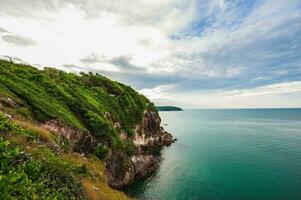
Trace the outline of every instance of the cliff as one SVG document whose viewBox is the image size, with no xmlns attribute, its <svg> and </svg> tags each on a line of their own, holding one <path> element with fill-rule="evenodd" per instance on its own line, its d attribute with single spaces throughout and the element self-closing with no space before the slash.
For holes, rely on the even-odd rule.
<svg viewBox="0 0 301 200">
<path fill-rule="evenodd" d="M 157 112 L 151 111 L 145 111 L 142 123 L 135 127 L 134 135 L 130 139 L 134 143 L 135 149 L 135 153 L 130 157 L 123 153 L 119 151 L 112 151 L 109 155 L 106 161 L 106 173 L 108 180 L 109 185 L 115 188 L 122 188 L 129 185 L 134 182 L 134 180 L 144 177 L 153 172 L 158 168 L 159 158 L 155 156 L 157 151 L 158 151 L 164 146 L 169 146 L 173 142 L 172 135 L 166 132 L 160 125 L 161 121 L 159 116 Z M 129 139 L 126 135 L 122 138 L 125 140 Z"/>
<path fill-rule="evenodd" d="M 173 141 L 172 136 L 161 127 L 161 120 L 153 103 L 130 87 L 97 74 L 90 73 L 72 74 L 52 68 L 40 70 L 30 66 L 0 60 L 0 108 L 1 112 L 0 123 L 0 138 L 5 147 L 3 151 L 17 151 L 16 158 L 1 157 L 1 162 L 9 159 L 8 163 L 18 163 L 25 168 L 22 176 L 32 184 L 32 194 L 38 199 L 45 197 L 56 197 L 64 199 L 74 198 L 79 199 L 123 199 L 127 198 L 124 194 L 109 188 L 107 184 L 116 189 L 128 186 L 136 180 L 149 174 L 157 169 L 159 160 L 157 153 L 162 147 L 170 145 Z M 4 173 L 7 169 L 0 169 L 2 179 L 7 181 L 7 185 L 0 185 L 0 191 L 7 191 L 0 194 L 2 198 L 16 197 L 26 195 L 22 188 L 10 182 L 10 177 Z M 38 172 L 44 174 L 52 174 L 42 179 L 35 177 L 27 160 L 31 160 L 42 170 Z M 65 193 L 56 194 L 58 186 L 64 189 Z M 63 177 L 73 181 L 67 183 L 58 181 Z M 60 174 L 50 173 L 53 168 L 60 169 Z M 51 180 L 58 180 L 53 184 L 44 184 Z M 47 157 L 54 158 L 48 162 Z M 57 159 L 63 162 L 52 162 Z M 74 190 L 75 184 L 78 189 Z M 66 162 L 70 168 L 65 166 Z M 19 173 L 16 168 L 15 173 Z"/>
</svg>

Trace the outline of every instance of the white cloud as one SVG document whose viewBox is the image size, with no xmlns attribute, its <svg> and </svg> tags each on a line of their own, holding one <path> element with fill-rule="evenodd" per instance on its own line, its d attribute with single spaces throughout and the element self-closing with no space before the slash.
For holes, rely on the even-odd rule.
<svg viewBox="0 0 301 200">
<path fill-rule="evenodd" d="M 141 93 L 152 100 L 153 101 L 157 104 L 159 105 L 163 104 L 169 104 L 174 101 L 172 99 L 167 93 L 167 92 L 177 86 L 173 85 L 161 85 L 154 88 L 146 88 L 138 91 Z"/>
<path fill-rule="evenodd" d="M 254 96 L 261 96 L 274 95 L 278 95 L 290 93 L 301 93 L 301 81 L 294 81 L 292 82 L 286 82 L 274 84 L 263 86 L 257 87 L 250 89 L 235 90 L 223 92 L 223 95 L 227 97 L 228 98 L 247 97 Z"/>
<path fill-rule="evenodd" d="M 189 91 L 185 93 L 177 94 L 167 93 L 170 99 L 179 101 L 176 104 L 184 105 L 189 108 L 264 108 L 287 107 L 301 107 L 300 97 L 301 99 L 301 81 L 294 81 L 292 82 L 286 82 L 262 86 L 249 89 L 244 89 L 228 90 L 224 91 L 220 90 L 202 91 L 199 90 L 191 92 Z M 185 102 L 189 102 L 189 104 L 185 104 Z"/>
<path fill-rule="evenodd" d="M 252 1 L 196 0 L 187 1 L 177 0 L 126 0 L 122 1 L 92 0 L 88 1 L 80 0 L 46 0 L 42 1 L 32 0 L 25 1 L 11 0 L 1 0 L 0 5 L 0 55 L 6 55 L 19 58 L 37 66 L 53 66 L 76 72 L 81 70 L 90 71 L 111 72 L 112 77 L 132 84 L 133 79 L 146 83 L 137 89 L 145 88 L 146 84 L 151 83 L 150 89 L 140 90 L 155 101 L 178 102 L 188 105 L 224 106 L 229 108 L 231 102 L 224 104 L 226 96 L 232 95 L 240 98 L 280 95 L 279 90 L 284 91 L 286 86 L 292 89 L 300 86 L 280 84 L 283 82 L 300 80 L 301 63 L 300 58 L 301 24 L 300 1 L 296 0 L 282 1 L 283 0 L 268 1 L 260 0 L 246 8 L 237 7 L 241 3 L 248 3 Z M 12 36 L 27 45 L 20 45 L 12 42 Z M 259 87 L 271 83 L 280 83 L 275 85 Z M 178 85 L 174 89 L 169 85 Z M 3 37 L 9 33 L 10 38 Z M 289 96 L 286 101 L 290 103 Z"/>
<path fill-rule="evenodd" d="M 126 55 L 133 56 L 132 63 L 150 69 L 152 64 L 168 55 L 169 43 L 168 34 L 176 29 L 180 28 L 187 23 L 187 17 L 183 18 L 185 15 L 182 10 L 174 5 L 175 1 L 163 0 L 165 1 L 138 1 L 134 4 L 128 1 L 121 2 L 107 1 L 97 1 L 89 3 L 77 2 L 80 4 L 66 4 L 55 11 L 45 9 L 41 6 L 36 9 L 30 8 L 27 12 L 35 17 L 27 17 L 17 18 L 13 16 L 6 15 L 0 16 L 0 25 L 13 33 L 22 35 L 35 41 L 38 44 L 29 51 L 25 51 L 20 47 L 5 45 L 0 48 L 1 53 L 19 57 L 31 63 L 36 63 L 44 65 L 54 65 L 59 66 L 65 64 L 83 65 L 77 61 L 89 54 L 93 53 L 110 58 Z M 19 8 L 25 12 L 26 6 L 18 2 L 18 6 L 15 9 Z M 91 17 L 86 17 L 95 12 L 98 15 Z M 98 64 L 98 68 L 108 70 L 108 65 L 104 69 Z M 14 3 L 7 2 L 6 8 Z M 42 14 L 43 18 L 38 18 L 39 14 Z M 94 9 L 88 10 L 93 7 Z"/>
</svg>

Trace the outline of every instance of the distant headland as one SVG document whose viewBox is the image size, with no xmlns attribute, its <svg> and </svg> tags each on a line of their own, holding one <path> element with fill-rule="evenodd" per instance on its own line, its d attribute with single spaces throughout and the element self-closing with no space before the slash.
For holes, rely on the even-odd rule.
<svg viewBox="0 0 301 200">
<path fill-rule="evenodd" d="M 183 111 L 183 109 L 178 107 L 172 106 L 156 106 L 157 110 L 160 111 Z"/>
</svg>

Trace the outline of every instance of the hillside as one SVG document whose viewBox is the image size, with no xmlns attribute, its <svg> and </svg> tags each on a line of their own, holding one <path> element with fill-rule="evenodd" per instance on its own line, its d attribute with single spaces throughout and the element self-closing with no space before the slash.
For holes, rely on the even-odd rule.
<svg viewBox="0 0 301 200">
<path fill-rule="evenodd" d="M 5 153 L 1 154 L 1 175 L 0 198 L 5 199 L 27 195 L 34 199 L 58 198 L 63 199 L 127 199 L 123 194 L 108 187 L 121 188 L 130 184 L 138 178 L 143 177 L 157 169 L 159 160 L 154 154 L 155 150 L 171 143 L 173 137 L 160 126 L 161 121 L 156 108 L 149 100 L 135 91 L 130 87 L 97 74 L 89 73 L 83 73 L 79 75 L 58 70 L 54 68 L 46 68 L 42 71 L 30 66 L 6 61 L 0 61 L 0 107 L 1 113 L 0 130 L 1 134 L 0 151 Z M 13 168 L 8 175 L 7 170 Z M 30 192 L 25 189 L 28 185 Z"/>
<path fill-rule="evenodd" d="M 172 106 L 156 106 L 157 110 L 160 111 L 182 111 L 182 109 L 178 107 Z"/>
</svg>

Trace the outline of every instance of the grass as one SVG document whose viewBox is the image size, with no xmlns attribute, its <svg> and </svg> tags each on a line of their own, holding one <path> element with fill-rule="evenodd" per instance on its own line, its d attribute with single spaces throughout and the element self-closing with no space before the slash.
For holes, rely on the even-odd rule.
<svg viewBox="0 0 301 200">
<path fill-rule="evenodd" d="M 55 153 L 50 144 L 54 144 L 51 133 L 39 127 L 35 124 L 22 121 L 18 119 L 13 122 L 10 121 L 0 113 L 0 132 L 5 135 L 0 136 L 0 159 L 1 163 L 0 172 L 0 199 L 18 199 L 22 198 L 37 199 L 93 199 L 112 200 L 116 199 L 125 200 L 131 199 L 122 192 L 114 190 L 107 185 L 104 174 L 104 162 L 93 155 L 89 155 L 84 157 L 78 153 L 67 151 L 68 152 Z M 42 144 L 40 141 L 44 141 Z"/>
<path fill-rule="evenodd" d="M 14 119 L 14 123 L 23 128 L 31 131 L 36 133 L 41 140 L 45 142 L 50 143 L 54 141 L 55 137 L 51 132 L 46 129 L 31 122 L 27 121 L 23 121 L 19 119 Z"/>
<path fill-rule="evenodd" d="M 109 148 L 123 150 L 126 152 L 132 151 L 127 149 L 128 145 L 123 144 L 117 133 L 121 130 L 114 129 L 114 123 L 118 122 L 123 130 L 130 136 L 132 136 L 135 125 L 141 122 L 145 109 L 156 111 L 156 109 L 150 101 L 142 95 L 138 93 L 130 87 L 115 81 L 113 81 L 99 74 L 87 73 L 74 74 L 51 68 L 46 68 L 43 70 L 39 70 L 31 66 L 0 60 L 0 97 L 9 98 L 19 106 L 10 108 L 6 101 L 2 101 L 2 109 L 14 114 L 22 116 L 28 120 L 44 123 L 50 120 L 57 120 L 70 127 L 84 132 L 88 132 L 95 137 L 96 137 L 100 144 Z M 45 140 L 50 140 L 49 134 L 41 130 L 37 130 Z"/>
<path fill-rule="evenodd" d="M 104 174 L 104 163 L 96 157 L 92 156 L 84 157 L 77 153 L 71 153 L 67 154 L 64 154 L 63 158 L 74 164 L 84 165 L 87 169 L 90 175 L 91 176 L 86 176 L 82 178 L 82 183 L 84 188 L 88 195 L 89 199 L 94 200 L 130 200 L 131 198 L 125 195 L 123 192 L 115 190 L 110 187 L 106 184 L 106 182 Z"/>
<path fill-rule="evenodd" d="M 123 151 L 126 155 L 131 156 L 135 150 L 134 146 L 130 138 L 133 134 L 134 127 L 142 122 L 143 115 L 145 110 L 157 111 L 153 103 L 130 87 L 118 82 L 109 79 L 99 74 L 87 73 L 74 74 L 65 72 L 54 68 L 47 68 L 39 70 L 31 66 L 0 60 L 0 111 L 12 116 L 13 122 L 0 113 L 0 199 L 105 199 L 131 199 L 122 192 L 114 190 L 107 185 L 104 174 L 104 160 L 108 152 L 116 150 Z M 49 131 L 42 126 L 50 120 L 55 120 L 67 127 L 76 130 L 80 133 L 88 133 L 96 139 L 97 144 L 84 158 L 79 154 L 72 152 L 70 142 Z M 129 136 L 126 141 L 121 140 L 119 134 L 122 129 Z M 121 124 L 118 128 L 113 127 L 115 123 Z"/>
</svg>

